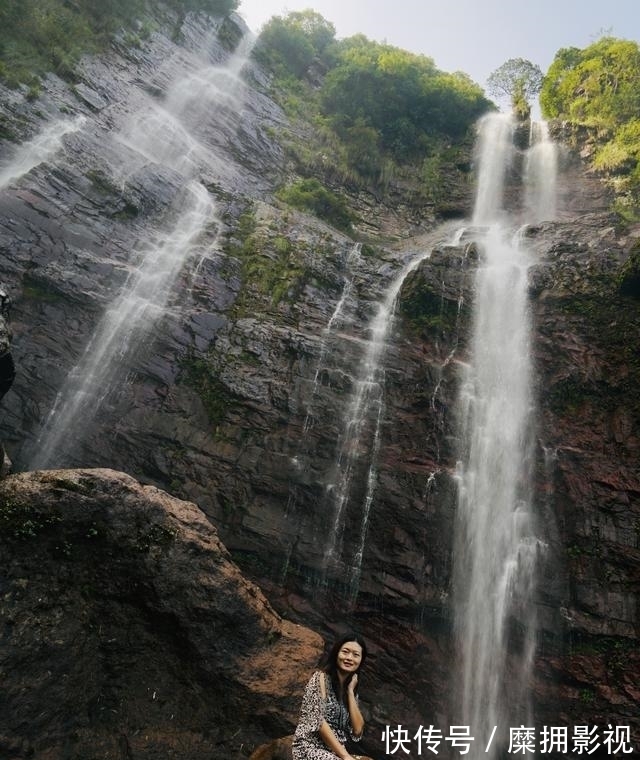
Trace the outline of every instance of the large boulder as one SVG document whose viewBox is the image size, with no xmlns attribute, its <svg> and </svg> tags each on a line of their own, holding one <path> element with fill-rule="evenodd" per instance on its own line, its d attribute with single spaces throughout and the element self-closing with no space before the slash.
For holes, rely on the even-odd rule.
<svg viewBox="0 0 640 760">
<path fill-rule="evenodd" d="M 3 623 L 0 743 L 2 757 L 75 758 L 201 758 L 241 756 L 241 748 L 294 727 L 304 685 L 323 648 L 319 635 L 278 617 L 260 590 L 242 576 L 204 514 L 193 504 L 179 500 L 155 488 L 143 486 L 127 475 L 108 470 L 58 470 L 12 475 L 0 482 L 1 606 Z"/>
</svg>

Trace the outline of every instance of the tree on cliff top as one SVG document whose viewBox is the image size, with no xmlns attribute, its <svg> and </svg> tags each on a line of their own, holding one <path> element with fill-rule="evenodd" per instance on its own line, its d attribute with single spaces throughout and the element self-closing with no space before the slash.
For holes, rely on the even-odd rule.
<svg viewBox="0 0 640 760">
<path fill-rule="evenodd" d="M 311 65 L 313 61 L 323 56 L 327 48 L 335 39 L 335 26 L 312 9 L 296 12 L 290 12 L 285 17 L 273 16 L 262 28 L 256 50 L 257 57 L 264 63 L 272 68 L 291 72 L 298 77 L 303 77 Z"/>
<path fill-rule="evenodd" d="M 516 58 L 508 60 L 492 73 L 487 80 L 487 90 L 496 97 L 506 97 L 510 98 L 513 111 L 523 121 L 529 117 L 531 108 L 530 99 L 539 93 L 542 86 L 543 74 L 540 68 L 528 60 L 520 58 Z"/>
<path fill-rule="evenodd" d="M 561 118 L 585 125 L 603 129 L 614 130 L 631 119 L 637 118 L 640 111 L 640 46 L 635 41 L 604 37 L 584 49 L 565 48 L 558 51 L 544 79 L 540 100 L 544 115 L 548 118 Z"/>
</svg>

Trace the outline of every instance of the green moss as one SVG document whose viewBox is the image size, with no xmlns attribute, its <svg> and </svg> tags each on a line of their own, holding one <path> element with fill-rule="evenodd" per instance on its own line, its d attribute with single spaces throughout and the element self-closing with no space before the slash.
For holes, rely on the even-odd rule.
<svg viewBox="0 0 640 760">
<path fill-rule="evenodd" d="M 210 422 L 215 428 L 222 422 L 234 401 L 234 397 L 223 383 L 217 376 L 210 364 L 203 358 L 190 357 L 182 360 L 179 381 L 195 390 L 199 396 L 207 413 Z"/>
<path fill-rule="evenodd" d="M 59 524 L 62 520 L 59 516 L 41 512 L 32 505 L 9 499 L 4 499 L 0 504 L 0 534 L 4 538 L 10 540 L 23 541 L 36 538 L 42 533 Z"/>
<path fill-rule="evenodd" d="M 317 179 L 310 178 L 299 180 L 286 187 L 280 189 L 277 193 L 277 197 L 284 202 L 300 210 L 310 212 L 339 229 L 349 231 L 352 225 L 353 217 L 348 208 L 346 201 L 340 196 L 323 186 Z"/>
<path fill-rule="evenodd" d="M 106 195 L 119 194 L 120 192 L 109 177 L 101 171 L 92 169 L 87 172 L 86 176 L 97 190 Z"/>
<path fill-rule="evenodd" d="M 444 298 L 441 292 L 436 293 L 428 287 L 422 278 L 416 277 L 403 288 L 398 307 L 398 311 L 404 319 L 407 326 L 415 332 L 432 331 L 451 334 L 455 332 L 460 318 L 458 304 L 448 299 Z"/>
<path fill-rule="evenodd" d="M 129 220 L 135 218 L 139 215 L 140 211 L 138 207 L 131 203 L 127 201 L 123 205 L 120 209 L 112 214 L 112 218 L 122 221 Z"/>
<path fill-rule="evenodd" d="M 242 37 L 242 29 L 236 24 L 226 18 L 218 29 L 218 38 L 221 43 L 227 50 L 232 51 L 236 49 Z"/>
<path fill-rule="evenodd" d="M 589 688 L 585 688 L 580 690 L 579 697 L 580 701 L 583 705 L 590 706 L 595 704 L 596 698 L 596 694 L 594 690 Z"/>
<path fill-rule="evenodd" d="M 581 557 L 586 554 L 585 550 L 581 547 L 577 545 L 571 545 L 566 548 L 566 552 L 568 556 L 572 559 L 577 559 Z"/>
<path fill-rule="evenodd" d="M 630 252 L 628 259 L 621 268 L 617 280 L 620 294 L 624 296 L 629 296 L 636 299 L 640 299 L 640 241 L 636 241 Z"/>
<path fill-rule="evenodd" d="M 240 216 L 235 226 L 232 230 L 227 239 L 225 246 L 225 251 L 230 255 L 245 259 L 252 256 L 256 253 L 257 243 L 255 236 L 257 225 L 255 214 L 252 207 L 248 207 Z"/>
<path fill-rule="evenodd" d="M 23 279 L 23 298 L 46 303 L 60 303 L 66 301 L 65 296 L 55 289 L 51 283 L 47 281 L 42 281 L 26 273 Z"/>
<path fill-rule="evenodd" d="M 81 55 L 105 50 L 119 32 L 122 45 L 140 46 L 140 40 L 155 23 L 154 19 L 169 7 L 181 17 L 190 10 L 200 10 L 216 15 L 224 15 L 238 6 L 237 0 L 165 0 L 165 2 L 137 0 L 78 0 L 71 2 L 64 0 L 4 0 L 0 6 L 0 77 L 9 87 L 25 83 L 30 87 L 26 97 L 36 97 L 39 85 L 38 78 L 50 70 L 73 81 L 75 67 Z"/>
<path fill-rule="evenodd" d="M 0 138 L 8 140 L 15 140 L 17 136 L 12 125 L 6 116 L 0 114 Z"/>
<path fill-rule="evenodd" d="M 149 552 L 152 547 L 158 547 L 166 549 L 169 545 L 173 543 L 178 533 L 178 529 L 172 526 L 160 524 L 151 524 L 150 526 L 138 529 L 134 545 L 137 550 L 143 553 Z"/>
<path fill-rule="evenodd" d="M 273 306 L 277 306 L 282 300 L 296 300 L 309 279 L 310 273 L 290 252 L 289 248 L 285 248 L 279 253 L 266 250 L 246 262 L 243 268 L 243 278 L 246 286 L 269 297 Z"/>
<path fill-rule="evenodd" d="M 277 306 L 282 300 L 295 300 L 313 275 L 303 261 L 304 243 L 293 243 L 281 230 L 279 225 L 274 221 L 267 227 L 259 228 L 253 210 L 248 208 L 239 218 L 236 226 L 230 234 L 225 247 L 226 252 L 242 261 L 241 275 L 243 282 L 243 287 L 235 306 L 236 315 L 245 311 L 254 313 L 257 305 L 255 295 L 267 296 L 272 306 Z"/>
<path fill-rule="evenodd" d="M 576 375 L 563 379 L 546 390 L 542 398 L 555 413 L 574 414 L 587 404 L 602 412 L 614 410 L 619 407 L 625 408 L 632 414 L 640 414 L 640 354 L 637 349 L 640 326 L 640 316 L 636 299 L 620 295 L 620 288 L 624 279 L 609 275 L 596 277 L 588 284 L 594 291 L 559 300 L 558 306 L 566 315 L 570 330 L 579 334 L 585 346 L 591 346 L 604 372 L 596 377 L 588 378 Z"/>
</svg>

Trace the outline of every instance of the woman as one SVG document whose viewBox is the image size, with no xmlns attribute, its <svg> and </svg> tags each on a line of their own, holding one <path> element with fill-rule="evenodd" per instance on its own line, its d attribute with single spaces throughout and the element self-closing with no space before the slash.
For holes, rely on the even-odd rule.
<svg viewBox="0 0 640 760">
<path fill-rule="evenodd" d="M 364 721 L 358 705 L 357 693 L 359 672 L 366 657 L 366 645 L 361 637 L 351 633 L 342 637 L 333 645 L 323 669 L 315 672 L 308 683 L 303 698 L 299 721 L 293 740 L 293 760 L 337 760 L 354 760 L 345 747 L 347 736 L 356 742 L 362 737 Z"/>
</svg>

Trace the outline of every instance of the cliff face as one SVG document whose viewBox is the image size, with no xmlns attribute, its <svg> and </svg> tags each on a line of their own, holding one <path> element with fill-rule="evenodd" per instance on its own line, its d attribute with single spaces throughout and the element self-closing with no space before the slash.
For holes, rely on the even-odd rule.
<svg viewBox="0 0 640 760">
<path fill-rule="evenodd" d="M 212 523 L 244 574 L 259 585 L 279 613 L 328 637 L 348 623 L 362 628 L 371 643 L 371 660 L 363 692 L 372 756 L 380 753 L 379 731 L 387 724 L 447 724 L 452 674 L 450 587 L 456 487 L 458 365 L 466 359 L 478 249 L 471 229 L 456 245 L 447 242 L 456 225 L 432 229 L 434 220 L 361 194 L 346 196 L 359 215 L 354 238 L 274 201 L 273 190 L 293 172 L 276 136 L 293 127 L 266 94 L 265 74 L 249 63 L 242 85 L 229 67 L 228 26 L 213 40 L 203 19 L 188 19 L 180 46 L 158 33 L 140 48 L 85 62 L 81 79 L 72 89 L 52 76 L 39 103 L 29 103 L 18 93 L 3 92 L 1 112 L 25 141 L 60 119 L 65 133 L 58 150 L 0 192 L 0 277 L 14 299 L 14 347 L 20 375 L 7 397 L 0 431 L 19 470 L 44 456 L 52 467 L 113 467 L 195 503 Z M 539 724 L 565 720 L 638 726 L 637 659 L 638 613 L 638 386 L 637 230 L 623 231 L 607 213 L 608 195 L 567 151 L 562 185 L 562 221 L 530 228 L 526 236 L 537 260 L 530 272 L 538 403 L 537 504 L 549 549 L 538 597 L 543 633 L 535 689 Z M 197 573 L 182 563 L 180 584 L 154 588 L 158 548 L 129 546 L 114 577 L 139 577 L 144 593 L 131 594 L 122 580 L 108 614 L 137 620 L 134 636 L 163 690 L 177 695 L 157 720 L 191 703 L 181 672 L 198 685 L 196 705 L 182 723 L 200 753 L 231 737 L 238 723 L 249 742 L 291 731 L 293 703 L 244 682 L 251 646 L 287 624 L 253 610 L 249 627 L 229 622 L 229 638 L 240 636 L 245 654 L 231 657 L 233 676 L 225 671 L 226 651 L 207 651 L 225 608 L 244 621 L 231 598 L 246 599 L 239 576 L 200 618 L 204 601 L 182 606 L 183 588 L 204 584 L 215 563 L 205 546 Z M 93 401 L 68 434 L 43 451 L 44 419 L 69 387 L 108 306 L 133 277 L 143 253 L 172 237 L 194 182 L 205 189 L 212 208 L 185 248 L 190 250 L 162 310 L 144 330 L 116 354 L 116 371 L 91 387 Z M 82 634 L 106 664 L 95 677 L 93 726 L 99 726 L 101 689 L 111 689 L 111 701 L 132 699 L 127 725 L 134 727 L 150 686 L 118 640 L 126 624 L 118 625 L 114 652 L 79 620 L 64 622 L 84 592 L 74 581 L 67 604 L 53 608 L 65 642 Z M 208 86 L 179 113 L 195 109 L 197 118 L 180 124 L 161 121 L 160 132 L 179 142 L 163 159 L 141 152 L 138 125 L 148 132 L 189 75 L 212 77 L 211 61 L 226 71 L 215 95 Z M 116 475 L 101 480 L 86 474 L 12 477 L 4 490 L 39 488 L 87 503 L 138 488 Z M 86 620 L 98 621 L 107 583 L 84 535 L 41 545 L 61 567 L 72 561 L 91 590 Z M 368 375 L 375 315 L 406 264 L 434 250 L 401 284 L 397 314 L 376 355 L 383 369 Z M 115 524 L 103 549 L 108 564 L 119 560 L 128 510 L 113 505 L 100 520 L 100 531 Z M 36 573 L 29 544 L 11 539 L 10 550 L 25 569 L 15 583 Z M 362 390 L 368 388 L 357 441 L 347 433 Z M 312 666 L 310 654 L 292 660 L 297 689 Z M 51 730 L 51 747 L 60 746 L 69 729 L 62 716 Z M 22 645 L 41 651 L 43 643 L 21 622 Z M 265 648 L 259 654 L 272 674 L 281 662 Z M 347 494 L 335 533 L 336 491 Z M 73 561 L 63 554 L 78 537 L 82 550 Z M 221 732 L 215 737 L 201 727 L 213 716 Z M 72 507 L 67 529 L 87 518 Z M 8 164 L 17 161 L 12 142 L 4 141 Z M 143 757 L 152 745 L 138 744 L 132 756 Z M 28 604 L 30 620 L 38 603 L 35 595 Z M 211 530 L 198 512 L 202 536 Z"/>
<path fill-rule="evenodd" d="M 615 216 L 593 212 L 565 221 L 527 228 L 526 240 L 536 260 L 530 271 L 537 404 L 536 502 L 545 546 L 537 598 L 541 643 L 535 670 L 536 720 L 541 725 L 584 723 L 603 725 L 612 722 L 631 726 L 633 735 L 638 736 L 638 693 L 634 682 L 637 665 L 639 548 L 638 543 L 638 365 L 635 348 L 639 329 L 637 293 L 630 284 L 638 231 L 619 232 Z M 405 336 L 411 336 L 412 351 L 428 358 L 430 394 L 420 387 L 418 371 L 405 374 L 396 391 L 403 407 L 421 408 L 420 397 L 430 396 L 429 414 L 419 413 L 409 426 L 406 419 L 400 429 L 420 433 L 403 438 L 404 463 L 421 461 L 434 475 L 408 521 L 419 527 L 431 512 L 431 525 L 422 540 L 432 564 L 427 577 L 414 562 L 412 574 L 417 593 L 423 577 L 422 595 L 446 601 L 450 581 L 448 542 L 441 539 L 452 534 L 455 452 L 449 444 L 456 439 L 455 402 L 458 376 L 455 365 L 467 357 L 464 338 L 469 316 L 465 307 L 473 301 L 471 273 L 479 254 L 474 242 L 436 250 L 406 282 L 399 299 Z M 389 460 L 397 478 L 397 456 Z"/>
</svg>

